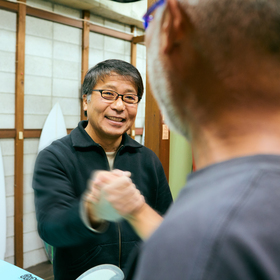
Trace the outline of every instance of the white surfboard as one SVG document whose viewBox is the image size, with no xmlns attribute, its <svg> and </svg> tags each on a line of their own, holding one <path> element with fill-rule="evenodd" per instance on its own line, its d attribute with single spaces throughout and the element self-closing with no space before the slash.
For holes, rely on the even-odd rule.
<svg viewBox="0 0 280 280">
<path fill-rule="evenodd" d="M 38 152 L 39 152 L 46 147 L 52 143 L 53 141 L 63 137 L 67 135 L 67 132 L 64 119 L 59 103 L 56 103 L 53 107 L 46 120 L 42 130 L 39 143 Z"/>
<path fill-rule="evenodd" d="M 79 277 L 76 280 L 122 280 L 124 279 L 124 275 L 121 269 L 118 267 L 114 265 L 108 264 L 104 264 L 92 268 L 85 272 Z"/>
<path fill-rule="evenodd" d="M 38 153 L 42 150 L 48 146 L 54 141 L 67 135 L 67 130 L 65 124 L 64 118 L 59 103 L 56 103 L 53 107 L 47 118 L 43 127 L 39 142 Z M 44 241 L 44 245 L 47 256 L 49 260 L 53 263 L 53 247 L 48 244 Z"/>
<path fill-rule="evenodd" d="M 13 280 L 22 280 L 26 279 L 31 280 L 43 280 L 43 279 L 27 271 L 9 263 L 4 261 L 0 260 L 0 271 L 1 279 Z"/>
<path fill-rule="evenodd" d="M 1 145 L 0 148 L 0 260 L 4 260 L 5 253 L 6 249 L 6 203 L 5 184 L 4 171 L 2 154 L 1 149 Z"/>
</svg>

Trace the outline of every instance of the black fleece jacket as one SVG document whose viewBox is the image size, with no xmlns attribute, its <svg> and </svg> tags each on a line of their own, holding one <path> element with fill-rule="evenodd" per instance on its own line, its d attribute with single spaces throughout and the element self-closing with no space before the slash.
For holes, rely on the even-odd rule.
<svg viewBox="0 0 280 280">
<path fill-rule="evenodd" d="M 82 196 L 87 186 L 87 182 L 94 170 L 109 170 L 108 160 L 102 147 L 93 141 L 84 129 L 88 121 L 82 121 L 69 135 L 56 141 L 39 153 L 35 165 L 33 180 L 33 186 L 35 193 L 35 203 L 39 234 L 43 240 L 55 247 L 54 254 L 54 270 L 55 280 L 70 280 L 75 279 L 85 271 L 97 265 L 104 264 L 114 264 L 124 270 L 128 256 L 135 246 L 138 246 L 140 239 L 127 222 L 123 220 L 117 223 L 109 223 L 108 229 L 103 233 L 94 232 L 87 228 L 81 219 L 80 206 Z M 124 133 L 121 145 L 117 153 L 114 163 L 114 168 L 131 172 L 133 182 L 144 196 L 147 203 L 160 214 L 164 214 L 172 202 L 172 196 L 160 161 L 153 152 L 132 139 Z"/>
</svg>

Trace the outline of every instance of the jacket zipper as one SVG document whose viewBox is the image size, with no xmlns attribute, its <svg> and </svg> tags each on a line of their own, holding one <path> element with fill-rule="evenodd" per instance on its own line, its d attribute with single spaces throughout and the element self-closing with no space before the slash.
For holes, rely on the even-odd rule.
<svg viewBox="0 0 280 280">
<path fill-rule="evenodd" d="M 119 268 L 121 268 L 121 255 L 122 251 L 121 240 L 121 232 L 120 225 L 121 224 L 117 223 L 119 238 Z"/>
<path fill-rule="evenodd" d="M 121 257 L 122 249 L 121 240 L 122 242 L 120 225 L 119 223 L 115 223 L 117 224 L 118 233 L 119 249 L 119 268 L 121 268 Z M 110 170 L 110 167 L 106 153 L 102 147 L 103 146 L 99 145 L 100 147 L 103 151 L 105 155 L 107 162 L 108 166 L 108 170 Z M 115 160 L 117 156 L 118 153 L 123 146 L 122 144 L 117 150 L 116 153 L 115 158 L 113 164 L 113 170 L 114 168 Z"/>
<path fill-rule="evenodd" d="M 119 241 L 119 268 L 121 268 L 121 257 L 122 249 L 121 240 L 122 242 L 121 231 L 120 225 L 121 224 L 117 223 L 118 232 L 119 238 L 118 237 Z M 115 160 L 116 158 L 118 153 L 123 146 L 122 144 L 117 150 L 116 153 L 113 164 L 113 168 L 114 170 Z"/>
</svg>

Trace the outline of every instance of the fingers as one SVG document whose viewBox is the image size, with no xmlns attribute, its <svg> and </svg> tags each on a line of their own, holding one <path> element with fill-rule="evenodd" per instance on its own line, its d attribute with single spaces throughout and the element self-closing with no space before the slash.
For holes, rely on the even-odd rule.
<svg viewBox="0 0 280 280">
<path fill-rule="evenodd" d="M 139 193 L 136 195 L 135 195 L 124 201 L 115 201 L 112 203 L 117 211 L 118 211 L 118 213 L 124 217 L 131 215 L 137 211 L 144 205 L 145 201 L 144 197 Z"/>
<path fill-rule="evenodd" d="M 108 185 L 103 187 L 102 190 L 105 194 L 105 197 L 117 211 L 121 216 L 126 216 L 131 214 L 138 209 L 143 205 L 145 201 L 143 197 L 140 192 L 132 182 L 130 178 L 125 177 L 121 177 L 116 179 L 110 186 Z"/>
<path fill-rule="evenodd" d="M 96 203 L 99 201 L 100 195 L 100 187 L 93 182 L 91 181 L 90 180 L 88 189 L 84 195 L 84 200 L 89 202 Z"/>
<path fill-rule="evenodd" d="M 130 180 L 131 173 L 127 171 L 122 171 L 117 169 L 110 172 L 108 171 L 96 171 L 92 173 L 92 176 L 88 183 L 88 186 L 87 191 L 84 196 L 84 199 L 91 202 L 96 203 L 99 201 L 101 193 L 101 189 L 103 189 L 104 193 L 108 193 L 114 195 L 115 195 L 127 188 L 128 185 L 132 183 L 131 178 Z"/>
<path fill-rule="evenodd" d="M 131 172 L 127 171 L 123 171 L 118 169 L 114 169 L 112 172 L 114 175 L 119 176 L 124 176 L 131 177 Z"/>
<path fill-rule="evenodd" d="M 89 181 L 89 185 L 87 194 L 85 195 L 85 199 L 96 205 L 97 208 L 101 197 L 104 197 L 112 206 L 118 213 L 124 217 L 129 215 L 141 208 L 145 202 L 144 198 L 136 187 L 133 183 L 131 179 L 131 173 L 126 171 L 116 170 L 110 171 L 97 171 L 92 175 L 92 179 Z"/>
</svg>

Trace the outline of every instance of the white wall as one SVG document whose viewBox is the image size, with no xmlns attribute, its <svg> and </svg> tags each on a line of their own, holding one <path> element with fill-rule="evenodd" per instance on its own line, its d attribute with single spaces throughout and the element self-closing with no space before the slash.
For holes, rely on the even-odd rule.
<svg viewBox="0 0 280 280">
<path fill-rule="evenodd" d="M 0 128 L 14 128 L 15 118 L 14 120 L 15 106 L 15 101 L 14 97 L 15 91 L 15 60 L 16 38 L 16 14 L 2 10 L 0 10 L 0 75 L 0 99 L 6 102 L 0 102 L 0 112 L 1 116 L 0 121 Z"/>
<path fill-rule="evenodd" d="M 26 20 L 25 77 L 24 129 L 42 129 L 48 114 L 55 103 L 59 102 L 64 116 L 67 128 L 75 128 L 80 120 L 81 72 L 81 47 L 82 33 L 80 29 L 28 16 Z M 12 129 L 15 125 L 15 59 L 16 37 L 16 13 L 0 10 L 0 129 Z M 24 214 L 23 218 L 24 234 L 24 269 L 47 260 L 40 237 L 38 236 L 34 205 L 34 195 L 32 187 L 33 170 L 38 148 L 39 139 L 24 139 Z M 2 149 L 5 175 L 7 211 L 7 248 L 5 256 L 6 261 L 14 264 L 14 139 L 0 139 L 0 144 Z M 111 58 L 121 59 L 130 62 L 130 42 L 90 32 L 90 43 L 89 67 L 93 66 L 100 61 Z M 78 18 L 81 17 L 81 11 L 39 0 L 27 0 L 27 3 L 37 7 Z M 91 14 L 90 20 L 96 23 L 122 31 L 130 32 L 130 26 L 114 22 Z M 137 45 L 137 67 L 141 74 L 145 85 L 146 69 L 146 50 L 144 45 Z M 145 103 L 145 94 L 139 105 L 136 123 L 136 127 L 144 127 Z M 136 137 L 137 141 L 141 142 L 141 137 Z M 138 29 L 138 35 L 143 34 Z"/>
<path fill-rule="evenodd" d="M 81 74 L 81 40 L 82 32 L 80 29 L 27 16 L 26 21 L 26 45 L 25 68 L 25 94 L 24 107 L 25 113 L 24 128 L 42 128 L 46 117 L 55 103 L 59 102 L 65 118 L 65 123 L 68 128 L 74 128 L 80 118 L 80 102 L 79 97 Z"/>
<path fill-rule="evenodd" d="M 16 14 L 11 12 L 0 10 L 0 85 L 1 83 L 0 92 L 0 127 L 1 129 L 5 128 L 10 129 L 14 128 L 15 118 L 14 119 L 15 107 L 15 59 L 16 37 Z M 14 139 L 0 139 L 0 143 L 3 156 L 3 161 L 5 178 L 6 196 L 7 232 L 6 230 L 7 238 L 5 260 L 13 263 L 14 249 Z"/>
</svg>

